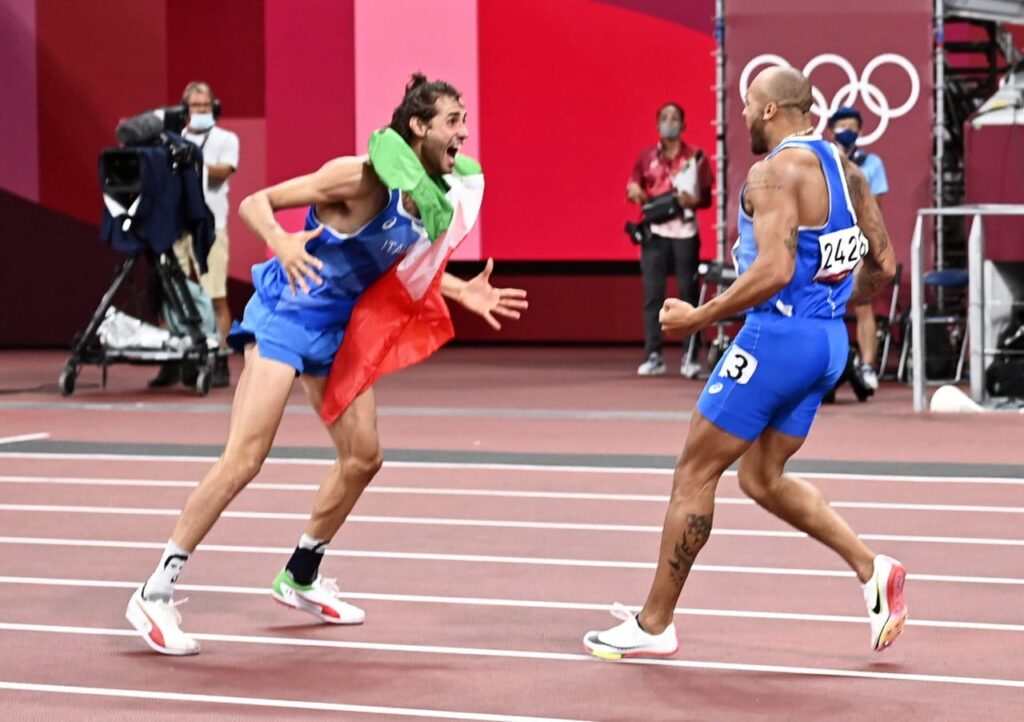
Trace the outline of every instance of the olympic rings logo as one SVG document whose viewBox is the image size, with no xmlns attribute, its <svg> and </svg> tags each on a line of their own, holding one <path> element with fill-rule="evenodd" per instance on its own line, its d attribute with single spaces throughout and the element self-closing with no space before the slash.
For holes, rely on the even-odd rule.
<svg viewBox="0 0 1024 722">
<path fill-rule="evenodd" d="M 803 68 L 802 73 L 809 78 L 814 70 L 826 64 L 835 65 L 846 75 L 848 82 L 840 87 L 830 102 L 826 102 L 825 96 L 819 88 L 812 86 L 813 103 L 811 112 L 818 116 L 815 132 L 821 132 L 830 116 L 838 107 L 854 105 L 860 95 L 863 99 L 863 105 L 879 118 L 879 125 L 870 133 L 859 137 L 858 146 L 870 145 L 884 134 L 890 120 L 905 115 L 915 106 L 920 94 L 920 80 L 916 68 L 903 56 L 893 53 L 880 54 L 867 63 L 859 78 L 851 63 L 842 56 L 830 52 L 813 57 Z M 883 92 L 871 82 L 871 74 L 884 64 L 894 64 L 906 72 L 910 82 L 910 91 L 906 100 L 897 107 L 892 107 Z M 774 54 L 761 54 L 749 61 L 741 73 L 739 87 L 741 98 L 745 98 L 753 71 L 763 66 L 793 67 L 785 58 Z"/>
</svg>

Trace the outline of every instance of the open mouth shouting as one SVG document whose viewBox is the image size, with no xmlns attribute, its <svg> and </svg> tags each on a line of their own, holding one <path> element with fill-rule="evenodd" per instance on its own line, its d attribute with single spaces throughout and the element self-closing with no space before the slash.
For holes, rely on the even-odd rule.
<svg viewBox="0 0 1024 722">
<path fill-rule="evenodd" d="M 444 153 L 445 159 L 444 165 L 446 171 L 450 171 L 454 168 L 455 160 L 460 148 L 461 143 L 454 141 L 447 146 Z"/>
</svg>

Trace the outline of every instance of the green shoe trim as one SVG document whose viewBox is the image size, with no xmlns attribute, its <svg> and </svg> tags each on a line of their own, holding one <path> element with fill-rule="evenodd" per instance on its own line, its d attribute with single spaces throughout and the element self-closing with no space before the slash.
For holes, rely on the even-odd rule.
<svg viewBox="0 0 1024 722">
<path fill-rule="evenodd" d="M 291 574 L 287 569 L 283 569 L 275 578 L 272 584 L 273 590 L 279 594 L 283 593 L 282 592 L 281 586 L 288 586 L 298 591 L 309 591 L 313 589 L 313 585 L 303 585 L 296 583 Z"/>
</svg>

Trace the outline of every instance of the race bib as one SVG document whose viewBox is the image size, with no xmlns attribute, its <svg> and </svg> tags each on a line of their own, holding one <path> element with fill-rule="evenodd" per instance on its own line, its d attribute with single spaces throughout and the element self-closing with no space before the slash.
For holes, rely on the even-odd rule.
<svg viewBox="0 0 1024 722">
<path fill-rule="evenodd" d="M 758 363 L 754 356 L 733 344 L 722 363 L 718 376 L 730 379 L 739 384 L 747 384 L 756 370 Z"/>
<path fill-rule="evenodd" d="M 812 280 L 830 283 L 836 283 L 846 278 L 866 254 L 868 250 L 868 243 L 860 228 L 855 225 L 848 228 L 819 236 L 819 243 L 821 255 L 819 268 Z"/>
</svg>

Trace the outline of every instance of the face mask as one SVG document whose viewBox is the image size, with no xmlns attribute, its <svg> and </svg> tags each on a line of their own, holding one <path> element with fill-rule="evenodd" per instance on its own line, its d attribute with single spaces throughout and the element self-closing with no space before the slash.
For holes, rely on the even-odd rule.
<svg viewBox="0 0 1024 722">
<path fill-rule="evenodd" d="M 678 138 L 681 132 L 681 127 L 678 123 L 670 122 L 666 122 L 664 123 L 660 123 L 658 127 L 660 137 L 663 139 L 674 139 Z"/>
<path fill-rule="evenodd" d="M 845 148 L 849 148 L 853 147 L 859 135 L 858 131 L 851 129 L 844 129 L 834 133 L 837 142 Z"/>
<path fill-rule="evenodd" d="M 210 130 L 215 124 L 215 123 L 212 113 L 198 113 L 190 115 L 189 124 L 189 129 L 199 132 L 204 132 Z"/>
</svg>

